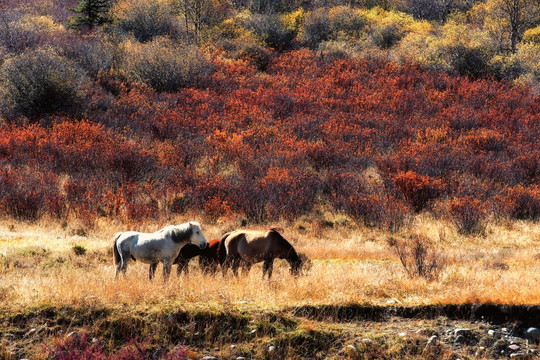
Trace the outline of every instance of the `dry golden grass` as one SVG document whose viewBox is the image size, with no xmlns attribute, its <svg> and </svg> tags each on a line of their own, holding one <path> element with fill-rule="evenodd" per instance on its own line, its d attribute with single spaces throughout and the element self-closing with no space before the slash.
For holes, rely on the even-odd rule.
<svg viewBox="0 0 540 360">
<path fill-rule="evenodd" d="M 309 274 L 296 278 L 289 276 L 288 265 L 283 261 L 276 261 L 274 275 L 271 281 L 261 279 L 261 266 L 255 266 L 247 276 L 204 276 L 195 267 L 188 278 L 172 275 L 170 281 L 163 283 L 159 267 L 157 281 L 149 282 L 147 278 L 148 266 L 140 263 L 131 263 L 126 278 L 113 279 L 114 269 L 112 262 L 111 237 L 116 231 L 136 228 L 145 231 L 153 231 L 165 224 L 144 224 L 133 226 L 111 222 L 100 223 L 86 236 L 76 235 L 76 229 L 49 221 L 32 224 L 18 223 L 4 219 L 0 226 L 0 301 L 14 308 L 43 305 L 97 305 L 111 307 L 128 307 L 181 306 L 188 309 L 208 308 L 223 309 L 273 309 L 309 304 L 343 304 L 354 303 L 383 305 L 387 304 L 408 305 L 462 303 L 540 304 L 540 224 L 523 222 L 490 225 L 484 236 L 462 237 L 449 224 L 419 215 L 412 228 L 394 236 L 405 238 L 411 234 L 423 234 L 432 240 L 436 248 L 445 255 L 447 264 L 439 278 L 433 281 L 417 278 L 409 278 L 387 242 L 389 233 L 361 227 L 346 227 L 320 228 L 316 233 L 308 229 L 299 231 L 290 226 L 284 228 L 283 233 L 297 248 L 312 258 L 313 266 Z M 225 226 L 209 225 L 203 228 L 207 239 L 218 238 Z M 76 256 L 72 249 L 76 244 L 88 250 L 84 256 Z M 174 219 L 179 223 L 187 219 Z"/>
</svg>

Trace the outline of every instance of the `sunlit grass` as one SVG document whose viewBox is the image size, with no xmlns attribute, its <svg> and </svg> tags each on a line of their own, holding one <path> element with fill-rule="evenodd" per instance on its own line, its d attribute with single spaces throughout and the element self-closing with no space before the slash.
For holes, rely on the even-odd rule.
<svg viewBox="0 0 540 360">
<path fill-rule="evenodd" d="M 123 230 L 128 226 L 111 223 L 100 224 L 86 236 L 75 235 L 72 229 L 50 222 L 29 225 L 4 221 L 0 227 L 1 276 L 0 297 L 5 304 L 15 307 L 49 305 L 95 305 L 111 307 L 148 307 L 161 306 L 226 309 L 230 308 L 269 309 L 292 307 L 308 304 L 346 304 L 353 303 L 383 305 L 389 304 L 406 305 L 462 303 L 540 304 L 540 224 L 520 222 L 489 226 L 485 236 L 462 237 L 448 224 L 425 217 L 419 217 L 411 229 L 391 236 L 405 238 L 411 234 L 424 234 L 434 242 L 436 249 L 444 254 L 446 265 L 440 276 L 432 282 L 422 278 L 409 278 L 387 241 L 390 234 L 376 230 L 359 227 L 326 228 L 317 233 L 293 230 L 292 226 L 286 226 L 282 232 L 297 248 L 312 258 L 313 266 L 309 274 L 297 278 L 291 277 L 285 261 L 276 261 L 274 275 L 271 281 L 263 280 L 260 265 L 254 266 L 248 276 L 204 276 L 194 265 L 189 277 L 178 277 L 173 273 L 168 282 L 162 282 L 160 265 L 156 281 L 148 282 L 148 266 L 137 262 L 131 263 L 125 278 L 114 279 L 110 237 L 118 230 Z M 217 238 L 221 233 L 221 226 L 211 225 L 204 228 L 207 238 Z M 88 249 L 85 255 L 78 257 L 72 249 L 75 244 Z M 139 227 L 149 232 L 160 226 L 153 224 L 144 224 Z"/>
</svg>

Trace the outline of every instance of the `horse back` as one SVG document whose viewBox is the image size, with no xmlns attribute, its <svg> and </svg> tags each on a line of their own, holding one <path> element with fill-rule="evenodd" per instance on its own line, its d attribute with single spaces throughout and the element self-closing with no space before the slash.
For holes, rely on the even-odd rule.
<svg viewBox="0 0 540 360">
<path fill-rule="evenodd" d="M 235 234 L 231 234 L 227 240 L 229 241 L 228 248 L 232 254 L 238 255 L 247 261 L 256 262 L 275 257 L 281 257 L 282 250 L 280 249 L 279 244 L 273 236 L 269 236 L 267 232 L 251 231 L 240 231 Z"/>
</svg>

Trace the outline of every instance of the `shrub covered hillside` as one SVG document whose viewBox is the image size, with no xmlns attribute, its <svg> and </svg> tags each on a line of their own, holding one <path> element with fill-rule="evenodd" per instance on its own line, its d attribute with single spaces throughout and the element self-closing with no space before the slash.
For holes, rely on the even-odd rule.
<svg viewBox="0 0 540 360">
<path fill-rule="evenodd" d="M 12 217 L 31 221 L 47 215 L 61 219 L 76 217 L 91 227 L 100 216 L 132 221 L 194 211 L 210 218 L 241 216 L 251 223 L 296 218 L 322 208 L 342 213 L 368 225 L 393 230 L 408 224 L 412 214 L 425 211 L 451 219 L 462 233 L 481 232 L 489 216 L 537 220 L 540 216 L 540 53 L 538 1 L 516 0 L 519 9 L 505 7 L 506 0 L 428 2 L 417 0 L 333 2 L 182 0 L 52 1 L 7 1 L 0 3 L 0 209 Z"/>
</svg>

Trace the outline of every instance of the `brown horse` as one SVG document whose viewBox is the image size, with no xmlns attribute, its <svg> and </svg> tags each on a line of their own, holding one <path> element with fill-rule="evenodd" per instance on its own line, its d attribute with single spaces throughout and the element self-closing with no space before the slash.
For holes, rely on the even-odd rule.
<svg viewBox="0 0 540 360">
<path fill-rule="evenodd" d="M 271 278 L 273 269 L 273 263 L 275 258 L 286 259 L 291 267 L 291 274 L 298 275 L 303 265 L 307 259 L 305 255 L 297 253 L 291 244 L 275 229 L 271 229 L 266 232 L 239 230 L 224 234 L 221 239 L 219 250 L 219 256 L 224 276 L 229 266 L 231 267 L 235 277 L 238 273 L 238 267 L 242 265 L 243 271 L 249 271 L 253 263 L 263 262 L 263 279 L 266 273 L 269 279 Z"/>
<path fill-rule="evenodd" d="M 177 275 L 180 276 L 184 272 L 188 275 L 188 264 L 191 259 L 199 255 L 199 265 L 202 271 L 206 273 L 214 273 L 217 271 L 217 267 L 219 263 L 219 255 L 218 255 L 220 240 L 216 239 L 209 242 L 207 247 L 203 249 L 191 244 L 187 244 L 181 249 L 179 254 L 172 264 L 178 264 L 177 271 Z"/>
</svg>

